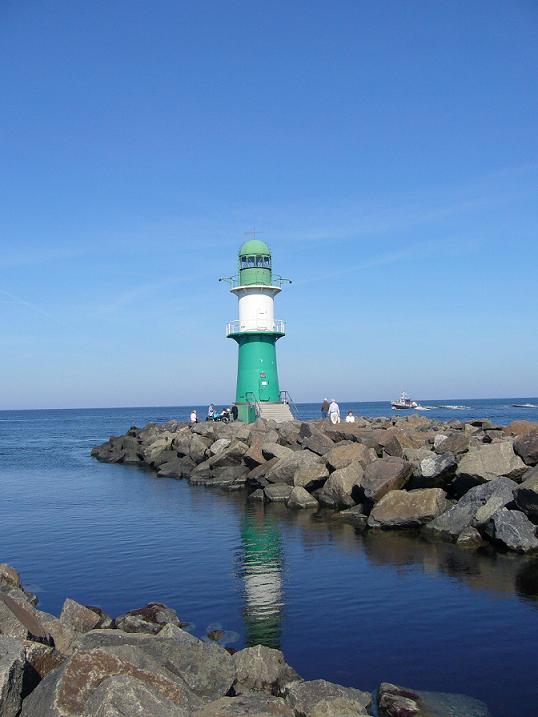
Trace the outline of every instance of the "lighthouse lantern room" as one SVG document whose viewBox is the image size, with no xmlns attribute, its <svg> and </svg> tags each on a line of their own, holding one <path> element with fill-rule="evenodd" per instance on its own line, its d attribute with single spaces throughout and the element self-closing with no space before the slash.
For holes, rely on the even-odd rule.
<svg viewBox="0 0 538 717">
<path fill-rule="evenodd" d="M 259 416 L 274 418 L 278 420 L 289 420 L 293 418 L 287 402 L 282 403 L 278 377 L 276 355 L 276 341 L 285 335 L 285 322 L 274 317 L 274 298 L 281 290 L 282 284 L 292 282 L 273 275 L 271 251 L 264 242 L 252 238 L 241 246 L 238 257 L 238 276 L 221 279 L 230 282 L 231 292 L 238 297 L 239 318 L 226 326 L 226 335 L 238 343 L 238 363 L 236 397 L 240 421 L 251 422 Z"/>
</svg>

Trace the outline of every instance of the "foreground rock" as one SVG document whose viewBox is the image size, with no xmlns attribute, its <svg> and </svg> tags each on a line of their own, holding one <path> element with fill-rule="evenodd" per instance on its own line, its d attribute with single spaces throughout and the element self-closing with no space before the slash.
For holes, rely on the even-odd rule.
<svg viewBox="0 0 538 717">
<path fill-rule="evenodd" d="M 422 490 L 404 491 L 395 490 L 388 493 L 375 505 L 368 519 L 369 527 L 398 528 L 405 528 L 421 526 L 433 520 L 450 507 L 445 493 L 440 487 Z"/>
<path fill-rule="evenodd" d="M 351 688 L 347 688 L 340 685 L 322 680 L 313 680 L 293 684 L 287 692 L 287 701 L 294 710 L 294 714 L 303 717 L 330 717 L 358 715 L 367 715 L 372 700 L 370 693 Z"/>
<path fill-rule="evenodd" d="M 382 683 L 379 687 L 377 695 L 377 705 L 379 717 L 492 717 L 486 705 L 480 701 L 460 694 L 444 693 L 436 693 L 413 690 L 388 683 Z"/>
<path fill-rule="evenodd" d="M 4 717 L 17 717 L 21 706 L 23 689 L 23 681 L 25 662 L 25 653 L 23 647 L 19 641 L 11 637 L 0 635 L 0 714 Z"/>
</svg>

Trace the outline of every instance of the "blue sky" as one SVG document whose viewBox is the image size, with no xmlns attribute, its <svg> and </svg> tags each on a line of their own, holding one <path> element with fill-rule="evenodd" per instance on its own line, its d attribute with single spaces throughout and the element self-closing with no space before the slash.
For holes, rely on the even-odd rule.
<svg viewBox="0 0 538 717">
<path fill-rule="evenodd" d="M 295 280 L 277 299 L 276 316 L 288 320 L 288 335 L 278 343 L 281 386 L 302 402 L 333 394 L 341 400 L 385 400 L 405 389 L 417 398 L 528 396 L 538 394 L 538 198 L 538 6 L 534 0 L 278 1 L 183 2 L 126 0 L 41 2 L 4 0 L 0 8 L 2 110 L 0 114 L 0 408 L 167 405 L 231 401 L 234 393 L 237 345 L 224 337 L 225 322 L 236 317 L 236 301 L 216 279 L 235 270 L 236 252 L 251 226 L 271 245 L 275 270 Z"/>
</svg>

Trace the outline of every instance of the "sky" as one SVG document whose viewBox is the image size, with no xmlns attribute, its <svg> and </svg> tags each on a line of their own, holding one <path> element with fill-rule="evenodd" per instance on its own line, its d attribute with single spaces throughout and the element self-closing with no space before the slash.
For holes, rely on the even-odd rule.
<svg viewBox="0 0 538 717">
<path fill-rule="evenodd" d="M 317 401 L 329 394 L 341 401 L 392 399 L 405 390 L 417 399 L 537 396 L 538 392 L 538 5 L 535 0 L 273 0 L 178 2 L 174 0 L 54 0 L 2 0 L 0 8 L 0 409 L 205 404 L 231 402 L 234 397 L 238 346 L 225 337 L 225 322 L 237 318 L 237 300 L 217 278 L 235 273 L 237 250 L 253 227 L 271 247 L 275 271 L 294 280 L 276 299 L 276 317 L 287 321 L 287 335 L 277 343 L 280 383 L 298 401 Z"/>
</svg>

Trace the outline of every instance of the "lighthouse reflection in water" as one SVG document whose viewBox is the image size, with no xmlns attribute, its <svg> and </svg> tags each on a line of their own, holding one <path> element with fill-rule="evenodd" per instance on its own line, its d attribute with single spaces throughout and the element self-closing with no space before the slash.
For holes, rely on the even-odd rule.
<svg viewBox="0 0 538 717">
<path fill-rule="evenodd" d="M 282 584 L 282 550 L 280 536 L 276 520 L 266 513 L 263 505 L 249 504 L 242 523 L 243 560 L 242 573 L 244 581 L 246 642 L 248 647 L 259 643 L 274 648 L 280 648 L 281 632 L 281 614 L 283 605 Z"/>
</svg>

